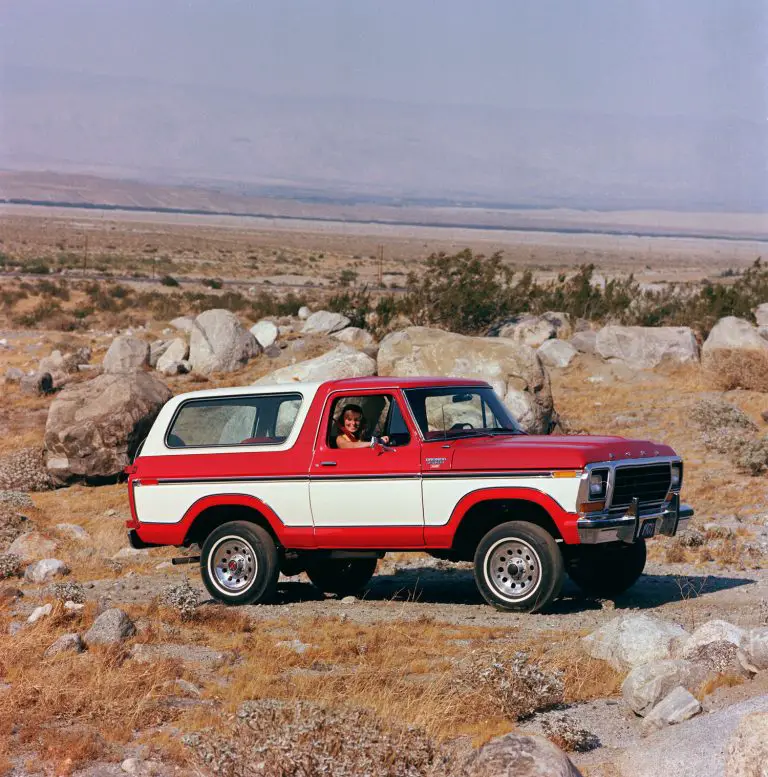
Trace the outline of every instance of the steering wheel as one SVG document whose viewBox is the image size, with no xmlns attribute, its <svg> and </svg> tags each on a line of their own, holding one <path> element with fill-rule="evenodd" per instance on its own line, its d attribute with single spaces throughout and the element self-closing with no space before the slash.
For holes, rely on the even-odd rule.
<svg viewBox="0 0 768 777">
<path fill-rule="evenodd" d="M 459 422 L 454 424 L 450 427 L 449 431 L 461 430 L 466 429 L 474 429 L 474 427 L 471 423 L 467 422 Z"/>
</svg>

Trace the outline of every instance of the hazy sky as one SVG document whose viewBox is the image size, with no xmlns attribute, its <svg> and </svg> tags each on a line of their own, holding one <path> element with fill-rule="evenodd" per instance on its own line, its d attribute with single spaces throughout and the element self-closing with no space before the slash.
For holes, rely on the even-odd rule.
<svg viewBox="0 0 768 777">
<path fill-rule="evenodd" d="M 6 0 L 0 4 L 0 56 L 6 89 L 13 90 L 19 68 L 40 68 L 47 72 L 142 78 L 155 85 L 192 85 L 209 93 L 232 86 L 257 96 L 388 100 L 420 106 L 479 106 L 525 113 L 546 110 L 595 116 L 601 114 L 713 121 L 737 119 L 768 123 L 768 2 L 760 0 L 439 0 L 257 0 Z M 724 147 L 735 140 L 722 137 Z"/>
</svg>

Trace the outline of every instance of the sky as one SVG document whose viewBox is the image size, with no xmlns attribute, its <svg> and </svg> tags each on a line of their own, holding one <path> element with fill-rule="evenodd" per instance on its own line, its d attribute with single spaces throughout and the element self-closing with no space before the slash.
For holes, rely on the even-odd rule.
<svg viewBox="0 0 768 777">
<path fill-rule="evenodd" d="M 236 180 L 239 169 L 244 181 L 279 180 L 301 184 L 413 193 L 421 188 L 434 197 L 447 190 L 505 199 L 505 179 L 515 179 L 508 196 L 536 201 L 562 191 L 583 200 L 617 197 L 623 175 L 631 197 L 695 206 L 697 187 L 706 201 L 724 191 L 722 207 L 766 207 L 768 194 L 761 180 L 768 171 L 768 4 L 761 0 L 392 0 L 68 0 L 6 0 L 0 8 L 0 164 L 9 167 L 56 167 L 119 174 Z M 428 152 L 437 142 L 451 158 L 451 185 L 433 168 L 441 163 Z M 122 152 L 104 112 L 128 122 Z M 654 177 L 656 167 L 666 167 L 680 156 L 680 170 Z M 511 157 L 504 137 L 514 140 L 525 153 Z M 232 144 L 251 144 L 246 164 Z M 682 178 L 691 182 L 685 193 L 673 184 Z M 146 118 L 138 133 L 132 123 L 139 113 Z M 556 160 L 564 160 L 563 174 L 558 179 Z M 685 152 L 686 137 L 699 154 Z M 64 94 L 78 114 L 69 116 Z M 213 132 L 222 158 L 210 146 Z M 371 164 L 370 155 L 381 154 L 380 164 Z M 223 123 L 238 129 L 229 137 Z M 471 122 L 484 125 L 480 135 Z"/>
</svg>

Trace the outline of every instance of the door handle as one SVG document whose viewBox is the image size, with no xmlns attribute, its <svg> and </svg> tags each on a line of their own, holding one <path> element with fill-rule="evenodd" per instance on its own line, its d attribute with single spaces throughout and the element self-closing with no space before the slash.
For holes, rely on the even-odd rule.
<svg viewBox="0 0 768 777">
<path fill-rule="evenodd" d="M 319 462 L 318 466 L 336 466 L 338 462 L 334 461 L 323 461 Z"/>
</svg>

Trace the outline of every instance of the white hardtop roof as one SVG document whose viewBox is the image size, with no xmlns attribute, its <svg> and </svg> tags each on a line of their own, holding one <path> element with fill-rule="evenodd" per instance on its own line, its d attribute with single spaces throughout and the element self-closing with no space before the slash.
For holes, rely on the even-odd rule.
<svg viewBox="0 0 768 777">
<path fill-rule="evenodd" d="M 188 392 L 174 396 L 173 400 L 179 402 L 189 399 L 197 399 L 258 394 L 284 393 L 299 392 L 306 396 L 313 396 L 323 382 L 290 382 L 277 384 L 253 384 L 245 386 L 227 387 Z"/>
</svg>

